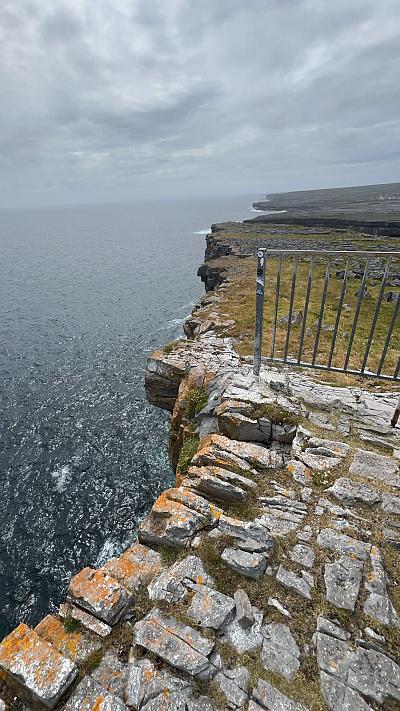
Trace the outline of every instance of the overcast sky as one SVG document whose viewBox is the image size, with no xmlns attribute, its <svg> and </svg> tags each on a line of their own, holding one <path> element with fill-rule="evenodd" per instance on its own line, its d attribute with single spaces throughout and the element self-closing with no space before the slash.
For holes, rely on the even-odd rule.
<svg viewBox="0 0 400 711">
<path fill-rule="evenodd" d="M 0 0 L 0 206 L 52 204 L 202 194 L 252 194 L 295 189 L 395 181 L 400 179 L 400 0 Z"/>
</svg>

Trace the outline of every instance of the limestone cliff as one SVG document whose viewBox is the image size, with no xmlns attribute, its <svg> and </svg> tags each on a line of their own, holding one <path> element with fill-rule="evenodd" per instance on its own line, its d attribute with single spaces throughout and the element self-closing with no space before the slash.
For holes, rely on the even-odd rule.
<svg viewBox="0 0 400 711">
<path fill-rule="evenodd" d="M 177 483 L 158 498 L 139 526 L 137 542 L 98 569 L 87 567 L 71 578 L 64 603 L 33 630 L 22 623 L 0 645 L 1 695 L 9 709 L 59 709 L 76 710 L 211 711 L 229 709 L 252 711 L 362 711 L 400 708 L 398 549 L 400 545 L 400 432 L 388 425 L 398 397 L 396 392 L 327 384 L 299 371 L 262 367 L 260 378 L 253 377 L 250 359 L 238 354 L 231 321 L 223 310 L 234 269 L 255 250 L 248 233 L 239 237 L 231 224 L 228 229 L 217 227 L 207 241 L 207 283 L 216 287 L 199 301 L 185 327 L 186 337 L 149 356 L 145 387 L 150 401 L 172 413 L 169 452 Z"/>
</svg>

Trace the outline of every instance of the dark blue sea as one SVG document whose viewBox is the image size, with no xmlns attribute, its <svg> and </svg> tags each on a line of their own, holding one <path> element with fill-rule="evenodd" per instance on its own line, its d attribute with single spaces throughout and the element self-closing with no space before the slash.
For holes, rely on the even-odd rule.
<svg viewBox="0 0 400 711">
<path fill-rule="evenodd" d="M 0 212 L 0 639 L 21 620 L 33 625 L 61 601 L 71 575 L 85 565 L 97 566 L 131 542 L 140 518 L 148 511 L 156 495 L 174 480 L 167 459 L 168 415 L 147 404 L 143 387 L 146 357 L 153 349 L 181 335 L 182 322 L 203 290 L 195 272 L 204 255 L 204 234 L 213 222 L 250 218 L 252 197 L 163 201 Z"/>
</svg>

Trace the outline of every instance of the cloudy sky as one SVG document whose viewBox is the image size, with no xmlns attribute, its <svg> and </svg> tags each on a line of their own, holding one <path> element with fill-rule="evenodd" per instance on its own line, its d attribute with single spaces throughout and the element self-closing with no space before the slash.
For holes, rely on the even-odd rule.
<svg viewBox="0 0 400 711">
<path fill-rule="evenodd" d="M 0 206 L 52 204 L 202 194 L 251 194 L 303 188 L 396 181 L 400 178 L 400 0 L 167 0 L 0 0 Z"/>
</svg>

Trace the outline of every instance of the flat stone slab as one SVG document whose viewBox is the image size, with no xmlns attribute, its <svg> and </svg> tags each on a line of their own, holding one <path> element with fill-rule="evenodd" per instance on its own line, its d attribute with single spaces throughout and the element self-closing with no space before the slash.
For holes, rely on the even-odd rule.
<svg viewBox="0 0 400 711">
<path fill-rule="evenodd" d="M 262 645 L 263 639 L 261 632 L 261 628 L 263 619 L 263 612 L 256 607 L 252 607 L 253 621 L 253 625 L 244 628 L 236 617 L 231 620 L 226 626 L 221 637 L 221 642 L 229 644 L 235 649 L 238 654 L 242 654 L 260 649 Z"/>
<path fill-rule="evenodd" d="M 164 601 L 170 603 L 174 603 L 185 600 L 194 584 L 205 584 L 208 588 L 215 587 L 214 581 L 206 572 L 200 558 L 196 556 L 189 556 L 184 559 L 175 563 L 167 570 L 161 573 L 158 577 L 154 578 L 148 587 L 149 596 L 151 600 Z"/>
<path fill-rule="evenodd" d="M 74 632 L 67 632 L 64 627 L 64 624 L 57 618 L 51 615 L 47 615 L 35 628 L 35 632 L 43 639 L 49 643 L 62 654 L 78 664 L 86 662 L 91 656 L 102 648 L 102 644 L 97 636 L 85 630 L 78 630 Z"/>
<path fill-rule="evenodd" d="M 133 599 L 133 593 L 121 585 L 118 581 L 103 570 L 97 570 L 87 567 L 73 577 L 68 588 L 67 598 L 69 602 L 85 609 L 91 614 L 112 626 L 117 623 L 131 603 Z"/>
<path fill-rule="evenodd" d="M 386 493 L 382 495 L 382 509 L 387 513 L 391 514 L 400 515 L 400 497 Z"/>
<path fill-rule="evenodd" d="M 282 467 L 283 461 L 282 455 L 278 452 L 250 442 L 243 442 L 230 439 L 221 435 L 215 434 L 211 436 L 211 443 L 218 446 L 219 448 L 244 460 L 252 467 L 261 471 L 272 468 Z"/>
<path fill-rule="evenodd" d="M 381 500 L 381 495 L 376 489 L 354 481 L 345 477 L 341 477 L 335 481 L 334 485 L 325 491 L 329 493 L 339 500 L 349 505 L 364 504 L 371 506 L 380 502 Z"/>
<path fill-rule="evenodd" d="M 179 548 L 187 547 L 194 536 L 206 528 L 216 524 L 222 511 L 202 497 L 185 487 L 178 487 L 164 491 L 154 503 L 150 514 L 139 524 L 138 536 L 141 543 L 146 543 L 160 545 L 164 544 Z"/>
<path fill-rule="evenodd" d="M 371 544 L 368 544 L 328 528 L 324 529 L 323 528 L 317 537 L 317 544 L 322 548 L 332 550 L 337 553 L 343 555 L 355 556 L 357 558 L 364 561 L 368 560 Z"/>
<path fill-rule="evenodd" d="M 380 481 L 388 485 L 395 487 L 400 488 L 400 479 L 398 462 L 393 458 L 389 457 L 373 452 L 367 450 L 357 449 L 353 460 L 349 469 L 349 473 L 373 480 Z"/>
<path fill-rule="evenodd" d="M 200 627 L 212 628 L 218 630 L 226 621 L 236 607 L 234 599 L 203 585 L 194 585 L 195 594 L 187 611 L 188 616 Z"/>
<path fill-rule="evenodd" d="M 270 671 L 278 673 L 291 681 L 300 667 L 300 650 L 287 625 L 280 623 L 272 623 L 263 626 L 262 630 L 263 644 L 261 654 L 261 660 L 265 668 Z"/>
<path fill-rule="evenodd" d="M 340 608 L 354 611 L 358 596 L 362 579 L 363 562 L 346 556 L 341 556 L 338 560 L 332 563 L 326 563 L 324 577 L 326 589 L 326 597 L 328 601 Z"/>
<path fill-rule="evenodd" d="M 257 491 L 257 483 L 251 479 L 230 471 L 218 466 L 206 466 L 201 467 L 191 466 L 184 481 L 190 483 L 190 488 L 195 487 L 197 491 L 211 497 L 221 501 L 244 501 L 248 493 Z M 183 485 L 188 486 L 188 484 Z"/>
<path fill-rule="evenodd" d="M 355 690 L 373 699 L 380 704 L 384 703 L 386 699 L 390 699 L 400 701 L 400 667 L 391 659 L 385 655 L 375 651 L 358 647 L 349 668 L 347 683 Z"/>
<path fill-rule="evenodd" d="M 312 548 L 309 546 L 301 544 L 296 544 L 291 551 L 289 555 L 290 559 L 295 562 L 304 567 L 308 568 L 312 568 L 313 564 L 314 564 L 315 554 Z"/>
<path fill-rule="evenodd" d="M 382 554 L 376 546 L 372 546 L 370 555 L 371 569 L 366 576 L 365 585 L 365 589 L 369 594 L 364 604 L 364 612 L 380 623 L 387 626 L 399 626 L 400 622 L 399 617 L 389 597 L 387 586 L 388 580 L 384 566 L 384 562 Z"/>
<path fill-rule="evenodd" d="M 127 711 L 128 707 L 123 702 L 120 698 L 110 693 L 103 687 L 91 676 L 86 676 L 79 684 L 68 702 L 63 709 L 66 711 Z"/>
<path fill-rule="evenodd" d="M 249 705 L 249 711 L 259 711 L 259 709 L 267 709 L 267 711 L 310 711 L 307 707 L 289 698 L 269 683 L 263 680 L 259 679 L 258 684 L 253 690 L 252 694 L 254 701 L 251 701 Z"/>
<path fill-rule="evenodd" d="M 145 648 L 171 665 L 193 676 L 198 675 L 206 670 L 210 665 L 208 658 L 215 644 L 192 628 L 178 621 L 172 617 L 164 615 L 157 609 L 153 609 L 148 616 L 136 623 L 134 630 L 134 643 Z"/>
<path fill-rule="evenodd" d="M 111 648 L 105 652 L 105 653 L 99 664 L 94 670 L 91 675 L 99 684 L 109 692 L 118 697 L 123 698 L 125 691 L 128 673 L 128 665 L 122 662 L 115 652 Z"/>
<path fill-rule="evenodd" d="M 136 544 L 126 550 L 121 557 L 113 558 L 106 562 L 102 569 L 107 573 L 116 579 L 126 588 L 134 592 L 143 585 L 148 585 L 154 577 L 159 573 L 162 568 L 161 558 L 160 554 L 140 544 Z"/>
<path fill-rule="evenodd" d="M 126 702 L 129 708 L 159 711 L 191 711 L 197 709 L 207 711 L 213 711 L 214 706 L 208 705 L 206 697 L 198 699 L 194 696 L 190 680 L 179 678 L 166 669 L 157 669 L 153 662 L 147 658 L 133 659 L 129 666 L 129 672 L 126 690 Z"/>
<path fill-rule="evenodd" d="M 261 577 L 265 571 L 267 565 L 267 561 L 264 555 L 256 552 L 253 553 L 233 548 L 225 548 L 221 555 L 221 560 L 225 562 L 231 569 L 243 576 L 255 579 L 257 579 Z"/>
<path fill-rule="evenodd" d="M 62 619 L 70 617 L 79 622 L 88 630 L 103 638 L 108 636 L 112 631 L 112 627 L 85 611 L 69 603 L 62 603 L 59 608 L 59 614 Z"/>
<path fill-rule="evenodd" d="M 61 654 L 53 647 L 25 624 L 21 624 L 0 643 L 0 671 L 5 673 L 6 677 L 12 681 L 22 698 L 29 702 L 40 703 L 47 708 L 53 709 L 63 694 L 73 682 L 78 672 L 76 665 L 68 658 Z"/>
<path fill-rule="evenodd" d="M 344 457 L 346 457 L 350 449 L 349 445 L 342 442 L 315 437 L 307 430 L 303 427 L 299 426 L 294 440 L 292 446 L 292 456 L 298 459 L 304 464 L 311 469 L 323 472 L 331 469 L 341 463 Z"/>
<path fill-rule="evenodd" d="M 233 709 L 242 708 L 247 701 L 250 684 L 250 673 L 244 666 L 238 666 L 233 669 L 218 673 L 214 678 L 214 682 L 227 699 L 228 707 Z"/>
<path fill-rule="evenodd" d="M 287 569 L 281 564 L 278 569 L 276 580 L 286 588 L 298 594 L 307 599 L 311 599 L 311 590 L 314 584 L 313 576 L 309 573 L 305 571 L 301 571 L 301 575 L 298 575 Z"/>
</svg>

